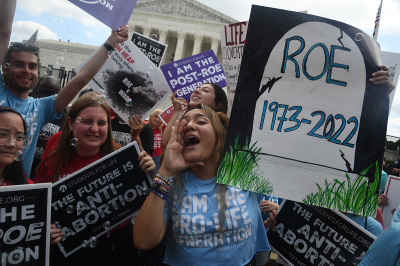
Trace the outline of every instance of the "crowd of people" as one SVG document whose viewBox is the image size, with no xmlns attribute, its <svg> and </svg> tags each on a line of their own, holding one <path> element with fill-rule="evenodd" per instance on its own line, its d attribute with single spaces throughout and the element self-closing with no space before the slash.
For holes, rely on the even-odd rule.
<svg viewBox="0 0 400 266">
<path fill-rule="evenodd" d="M 16 0 L 0 0 L 0 55 L 2 59 L 2 73 L 0 80 L 0 186 L 56 182 L 128 144 L 133 141 L 137 142 L 141 151 L 138 158 L 140 169 L 154 178 L 151 189 L 135 220 L 128 220 L 101 237 L 96 248 L 81 249 L 66 259 L 55 244 L 61 241 L 64 232 L 53 223 L 50 229 L 51 251 L 51 265 L 177 265 L 266 265 L 270 248 L 265 230 L 266 226 L 274 230 L 280 200 L 271 198 L 260 200 L 260 194 L 217 183 L 217 170 L 220 164 L 229 122 L 227 114 L 228 102 L 224 90 L 216 84 L 206 82 L 193 91 L 188 102 L 172 93 L 171 100 L 175 110 L 169 123 L 165 126 L 160 118 L 162 110 L 156 109 L 150 116 L 147 124 L 133 113 L 128 124 L 110 110 L 106 103 L 92 90 L 82 95 L 66 110 L 73 99 L 100 69 L 107 59 L 109 50 L 118 44 L 128 39 L 129 27 L 123 26 L 112 32 L 104 44 L 82 68 L 78 74 L 62 88 L 53 76 L 38 78 L 39 56 L 40 52 L 38 47 L 21 43 L 9 45 Z M 383 232 L 383 225 L 372 218 L 366 225 L 363 217 L 347 214 L 353 220 L 365 227 L 378 237 L 361 261 L 361 265 L 400 265 L 400 211 L 398 207 L 390 224 Z M 385 85 L 390 93 L 394 87 L 385 66 L 377 66 L 382 70 L 372 74 L 370 81 L 377 85 Z M 386 205 L 388 200 L 382 195 L 379 204 Z M 385 256 L 387 248 L 391 256 Z M 33 88 L 32 97 L 28 95 Z M 267 213 L 269 218 L 263 217 Z"/>
</svg>

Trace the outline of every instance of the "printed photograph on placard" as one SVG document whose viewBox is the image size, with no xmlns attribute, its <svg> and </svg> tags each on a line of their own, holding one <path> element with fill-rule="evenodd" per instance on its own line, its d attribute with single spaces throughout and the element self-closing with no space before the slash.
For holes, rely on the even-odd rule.
<svg viewBox="0 0 400 266">
<path fill-rule="evenodd" d="M 239 77 L 234 100 L 223 161 L 218 171 L 218 182 L 265 194 L 348 212 L 375 216 L 389 106 L 388 88 L 370 83 L 369 79 L 381 63 L 379 45 L 364 32 L 347 24 L 316 16 L 253 5 L 250 17 Z"/>
</svg>

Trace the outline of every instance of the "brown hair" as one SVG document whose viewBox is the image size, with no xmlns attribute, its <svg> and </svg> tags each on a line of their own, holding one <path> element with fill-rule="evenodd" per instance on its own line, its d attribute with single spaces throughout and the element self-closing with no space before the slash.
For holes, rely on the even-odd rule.
<svg viewBox="0 0 400 266">
<path fill-rule="evenodd" d="M 94 107 L 101 106 L 104 110 L 106 112 L 108 129 L 107 132 L 107 137 L 105 141 L 100 147 L 100 153 L 104 156 L 112 152 L 116 149 L 112 135 L 111 123 L 110 118 L 110 114 L 108 106 L 103 100 L 99 98 L 97 94 L 93 92 L 89 92 L 84 95 L 76 100 L 72 105 L 68 112 L 67 117 L 69 117 L 72 124 L 75 121 L 81 111 L 89 107 Z M 62 167 L 68 165 L 68 162 L 75 152 L 74 147 L 70 144 L 73 137 L 73 135 L 69 128 L 68 119 L 65 119 L 60 139 L 56 148 L 42 161 L 38 167 L 43 164 L 48 160 L 56 162 L 52 178 L 52 182 L 59 181 Z"/>
</svg>

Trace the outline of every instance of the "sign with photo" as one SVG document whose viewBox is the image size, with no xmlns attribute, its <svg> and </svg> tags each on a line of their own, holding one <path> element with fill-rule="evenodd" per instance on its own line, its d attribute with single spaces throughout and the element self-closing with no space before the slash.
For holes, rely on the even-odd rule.
<svg viewBox="0 0 400 266">
<path fill-rule="evenodd" d="M 47 184 L 37 184 L 6 186 L 0 186 L 0 265 L 30 265 L 34 266 L 49 265 L 50 233 L 50 217 L 51 195 L 51 183 Z"/>
<path fill-rule="evenodd" d="M 269 243 L 280 257 L 284 258 L 289 264 L 294 265 L 357 265 L 376 237 L 341 213 L 328 209 L 287 200 L 285 200 L 279 207 L 275 230 L 267 229 L 267 235 Z"/>
<path fill-rule="evenodd" d="M 382 214 L 385 227 L 387 227 L 391 225 L 391 223 L 394 213 L 399 205 L 400 205 L 400 178 L 397 176 L 388 175 L 388 179 L 386 185 L 385 194 L 389 199 L 389 205 L 387 206 L 383 206 L 382 209 Z"/>
<path fill-rule="evenodd" d="M 126 41 L 117 45 L 114 51 L 94 78 L 89 82 L 89 86 L 98 93 L 100 99 L 104 99 L 111 108 L 123 119 L 125 123 L 129 124 L 128 118 L 136 114 L 143 120 L 151 114 L 153 110 L 167 98 L 171 92 L 167 83 L 162 73 L 139 48 L 130 41 Z M 76 69 L 78 72 L 90 57 Z M 105 49 L 101 47 L 98 49 Z"/>
<path fill-rule="evenodd" d="M 216 83 L 222 88 L 226 87 L 225 74 L 213 50 L 211 50 L 163 65 L 160 67 L 172 91 L 173 92 L 177 91 L 177 97 L 181 97 L 188 101 L 193 91 L 204 83 Z"/>
<path fill-rule="evenodd" d="M 133 31 L 131 40 L 157 67 L 159 66 L 161 62 L 168 45 L 159 42 L 153 39 L 140 34 L 136 32 L 134 32 Z"/>
<path fill-rule="evenodd" d="M 59 225 L 62 229 L 63 234 L 62 239 L 58 244 L 62 253 L 67 257 L 81 248 L 89 247 L 99 237 L 133 216 L 140 208 L 146 198 L 144 191 L 151 186 L 151 178 L 141 171 L 138 165 L 138 154 L 140 151 L 135 141 L 70 175 L 62 179 L 53 185 L 52 206 L 52 223 Z"/>
<path fill-rule="evenodd" d="M 67 0 L 72 3 L 94 17 L 99 20 L 112 29 L 116 30 L 120 27 L 128 24 L 129 19 L 136 4 L 138 0 L 111 0 L 113 1 L 105 0 L 100 1 L 98 0 L 84 0 L 86 1 L 78 0 Z"/>
<path fill-rule="evenodd" d="M 249 22 L 241 67 L 233 105 L 225 149 L 224 159 L 219 169 L 218 182 L 265 194 L 358 214 L 375 215 L 389 108 L 389 97 L 386 87 L 372 84 L 369 79 L 381 63 L 379 45 L 364 32 L 344 23 L 306 14 L 253 5 Z"/>
</svg>

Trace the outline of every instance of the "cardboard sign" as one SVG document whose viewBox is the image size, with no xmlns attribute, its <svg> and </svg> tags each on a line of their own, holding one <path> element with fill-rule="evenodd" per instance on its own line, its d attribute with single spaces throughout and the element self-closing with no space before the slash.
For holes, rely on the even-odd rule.
<svg viewBox="0 0 400 266">
<path fill-rule="evenodd" d="M 159 42 L 153 39 L 140 34 L 136 32 L 133 32 L 131 40 L 157 67 L 159 66 L 161 62 L 168 45 Z"/>
<path fill-rule="evenodd" d="M 141 171 L 138 165 L 138 157 L 139 150 L 135 141 L 120 149 L 85 167 L 71 175 L 62 179 L 53 185 L 52 212 L 52 222 L 61 226 L 63 234 L 62 240 L 58 244 L 62 253 L 67 257 L 76 251 L 82 248 L 89 247 L 97 238 L 131 217 L 138 211 L 146 198 L 144 191 L 151 186 L 151 178 Z"/>
<path fill-rule="evenodd" d="M 400 74 L 400 53 L 397 53 L 382 51 L 381 55 L 382 57 L 382 62 L 389 70 L 389 74 L 395 86 L 397 86 Z M 390 95 L 390 111 L 394 98 L 396 98 L 395 101 L 397 104 L 400 100 L 400 94 L 396 94 L 396 87 L 393 92 Z"/>
<path fill-rule="evenodd" d="M 367 215 L 375 215 L 379 182 L 389 107 L 389 98 L 386 87 L 374 85 L 368 81 L 374 71 L 378 70 L 377 65 L 381 65 L 379 46 L 370 36 L 358 29 L 340 22 L 305 14 L 257 6 L 253 6 L 249 22 L 239 78 L 229 126 L 224 160 L 220 168 L 218 182 L 265 194 L 358 214 L 362 214 L 365 204 Z"/>
<path fill-rule="evenodd" d="M 164 123 L 166 125 L 168 124 L 174 112 L 174 108 L 173 105 L 171 105 L 164 111 L 159 115 L 160 118 Z M 182 110 L 182 115 L 187 109 L 187 108 L 185 105 Z"/>
<path fill-rule="evenodd" d="M 89 86 L 98 93 L 100 98 L 104 98 L 108 105 L 129 125 L 128 118 L 135 114 L 139 115 L 143 120 L 151 114 L 154 109 L 168 97 L 171 92 L 165 79 L 162 73 L 137 46 L 130 41 L 127 41 L 116 45 L 115 50 L 94 78 L 89 82 Z M 78 67 L 77 71 L 91 58 L 96 51 Z"/>
<path fill-rule="evenodd" d="M 28 185 L 4 186 L 0 186 L 0 265 L 49 265 L 50 226 L 51 184 L 30 184 Z"/>
<path fill-rule="evenodd" d="M 163 65 L 160 67 L 172 91 L 173 92 L 177 91 L 177 97 L 181 97 L 188 101 L 193 91 L 198 87 L 204 83 L 216 83 L 222 88 L 226 87 L 225 75 L 221 66 L 213 50 L 211 50 L 195 55 L 176 61 Z"/>
<path fill-rule="evenodd" d="M 396 176 L 389 175 L 388 178 L 386 185 L 385 194 L 389 199 L 389 205 L 387 206 L 383 206 L 382 209 L 382 214 L 385 227 L 391 226 L 391 222 L 395 211 L 399 205 L 400 203 L 400 177 Z"/>
<path fill-rule="evenodd" d="M 276 224 L 276 230 L 267 229 L 267 235 L 269 243 L 276 251 L 279 255 L 292 265 L 353 265 L 357 265 L 376 237 L 342 214 L 336 211 L 286 200 L 280 206 L 278 213 Z"/>
<path fill-rule="evenodd" d="M 248 21 L 229 24 L 221 28 L 221 47 L 222 53 L 223 69 L 225 73 L 227 86 L 227 94 L 229 106 L 229 110 L 231 110 L 235 93 L 241 65 L 246 37 L 247 31 Z"/>
<path fill-rule="evenodd" d="M 136 4 L 137 0 L 101 0 L 103 1 L 95 0 L 67 0 L 80 8 L 86 12 L 99 20 L 112 29 L 116 30 L 120 27 L 127 24 L 134 8 Z"/>
</svg>

